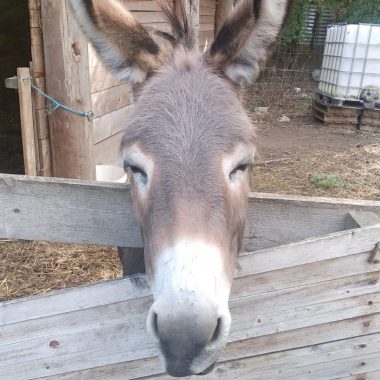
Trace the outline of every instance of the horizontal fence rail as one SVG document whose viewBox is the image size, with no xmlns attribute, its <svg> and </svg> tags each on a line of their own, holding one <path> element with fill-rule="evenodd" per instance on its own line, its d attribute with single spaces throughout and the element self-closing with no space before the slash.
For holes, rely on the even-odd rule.
<svg viewBox="0 0 380 380">
<path fill-rule="evenodd" d="M 93 182 L 63 179 L 20 176 L 0 174 L 0 238 L 13 239 L 40 240 L 68 243 L 82 243 L 136 247 L 142 247 L 141 237 L 135 218 L 129 189 L 125 184 Z M 244 250 L 254 250 L 267 248 L 329 233 L 341 231 L 347 228 L 347 213 L 356 210 L 369 211 L 380 215 L 380 202 L 370 201 L 319 198 L 256 193 L 252 193 L 249 198 L 244 245 Z"/>
</svg>

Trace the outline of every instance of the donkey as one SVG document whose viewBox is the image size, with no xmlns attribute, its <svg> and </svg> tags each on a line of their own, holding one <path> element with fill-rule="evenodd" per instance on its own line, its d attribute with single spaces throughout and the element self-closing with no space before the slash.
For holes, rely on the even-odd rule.
<svg viewBox="0 0 380 380">
<path fill-rule="evenodd" d="M 213 43 L 202 53 L 198 49 L 194 30 L 183 8 L 179 16 L 165 3 L 159 3 L 172 28 L 171 34 L 148 29 L 139 24 L 122 3 L 116 0 L 70 0 L 73 12 L 83 31 L 108 69 L 120 78 L 139 88 L 132 114 L 125 122 L 126 129 L 120 148 L 126 171 L 131 174 L 131 192 L 137 219 L 143 236 L 146 273 L 155 299 L 147 317 L 147 328 L 158 348 L 163 366 L 169 375 L 180 376 L 209 373 L 213 367 L 226 343 L 231 323 L 228 300 L 238 253 L 241 249 L 249 189 L 249 169 L 252 165 L 256 146 L 255 130 L 241 103 L 239 94 L 242 84 L 254 82 L 267 58 L 280 32 L 290 5 L 288 0 L 241 0 L 234 8 L 217 34 Z"/>
</svg>

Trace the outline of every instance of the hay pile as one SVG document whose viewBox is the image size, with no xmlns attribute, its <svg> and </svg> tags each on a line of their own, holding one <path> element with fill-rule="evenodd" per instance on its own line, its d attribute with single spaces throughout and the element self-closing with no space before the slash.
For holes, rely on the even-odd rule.
<svg viewBox="0 0 380 380">
<path fill-rule="evenodd" d="M 51 290 L 93 283 L 99 281 L 121 277 L 122 273 L 119 259 L 117 255 L 116 248 L 84 245 L 53 244 L 46 242 L 12 241 L 0 240 L 0 301 L 12 299 L 46 292 Z"/>
</svg>

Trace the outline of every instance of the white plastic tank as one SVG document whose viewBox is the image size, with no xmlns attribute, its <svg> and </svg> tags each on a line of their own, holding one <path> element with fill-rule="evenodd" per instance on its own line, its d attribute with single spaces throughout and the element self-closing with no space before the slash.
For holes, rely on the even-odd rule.
<svg viewBox="0 0 380 380">
<path fill-rule="evenodd" d="M 343 100 L 360 100 L 364 93 L 370 91 L 380 94 L 380 25 L 366 24 L 352 24 L 346 25 L 336 24 L 330 26 L 327 31 L 321 74 L 318 90 L 320 94 L 326 95 L 332 98 Z"/>
</svg>

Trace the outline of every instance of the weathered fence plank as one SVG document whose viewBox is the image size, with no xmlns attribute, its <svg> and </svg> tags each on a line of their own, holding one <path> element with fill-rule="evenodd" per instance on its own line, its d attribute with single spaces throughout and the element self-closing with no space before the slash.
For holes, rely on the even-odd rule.
<svg viewBox="0 0 380 380">
<path fill-rule="evenodd" d="M 260 356 L 256 356 L 242 360 L 236 360 L 218 365 L 217 370 L 207 375 L 207 380 L 228 380 L 232 379 L 253 380 L 269 379 L 274 380 L 284 379 L 311 380 L 331 379 L 338 380 L 378 380 L 380 376 L 380 362 L 378 358 L 380 333 L 356 338 L 346 339 L 340 341 L 305 347 L 285 352 L 273 353 Z M 102 379 L 125 380 L 126 368 L 121 364 L 68 374 L 50 378 L 63 380 L 94 379 L 92 380 Z M 153 377 L 157 379 L 173 379 L 164 375 Z M 353 375 L 346 376 L 348 372 Z"/>
<path fill-rule="evenodd" d="M 285 352 L 273 353 L 224 363 L 218 366 L 218 371 L 211 372 L 207 377 L 208 380 L 228 380 L 232 379 L 251 380 L 261 380 L 265 379 L 276 380 L 280 379 L 305 380 L 337 379 L 337 376 L 343 375 L 349 373 L 356 374 L 360 374 L 364 367 L 366 371 L 380 370 L 380 360 L 377 361 L 380 350 L 380 334 L 374 334 L 374 335 L 344 340 L 323 344 L 317 346 L 300 348 L 295 350 Z M 156 378 L 162 380 L 169 380 L 171 377 L 163 375 Z M 364 375 L 362 378 L 367 379 Z"/>
<path fill-rule="evenodd" d="M 268 261 L 268 256 L 266 250 L 257 252 L 253 255 L 248 254 L 244 255 L 240 258 L 240 275 L 244 275 L 276 270 L 294 266 L 316 262 L 349 255 L 365 251 L 366 252 L 372 251 L 375 247 L 380 238 L 380 223 L 369 227 L 350 230 L 351 232 L 336 233 L 316 238 L 311 238 L 303 243 L 292 243 L 285 246 L 276 247 L 272 248 L 271 255 L 271 262 Z"/>
<path fill-rule="evenodd" d="M 0 174 L 0 238 L 36 240 L 45 240 L 68 243 L 83 243 L 137 247 L 142 246 L 139 230 L 135 221 L 129 190 L 124 184 L 101 183 L 52 178 L 40 178 L 6 175 Z M 262 249 L 344 230 L 346 214 L 353 210 L 370 211 L 380 216 L 380 202 L 372 201 L 348 200 L 291 196 L 282 196 L 271 194 L 252 194 L 249 199 L 246 232 L 244 242 L 244 250 L 253 250 Z"/>
<path fill-rule="evenodd" d="M 74 180 L 52 179 L 41 178 L 37 180 L 32 178 L 0 175 L 0 237 L 36 240 L 44 240 L 68 242 L 103 244 L 126 246 L 141 246 L 140 232 L 136 225 L 130 199 L 130 195 L 125 186 L 118 186 L 96 183 L 88 183 Z"/>
</svg>

